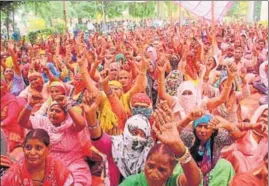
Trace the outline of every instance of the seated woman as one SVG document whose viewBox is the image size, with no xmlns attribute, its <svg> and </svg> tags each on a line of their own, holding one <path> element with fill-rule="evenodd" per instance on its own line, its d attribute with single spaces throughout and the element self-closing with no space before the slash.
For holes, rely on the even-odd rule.
<svg viewBox="0 0 269 186">
<path fill-rule="evenodd" d="M 46 116 L 48 111 L 48 109 L 53 101 L 54 101 L 56 96 L 61 95 L 66 95 L 67 93 L 67 91 L 64 83 L 59 81 L 52 81 L 54 82 L 50 83 L 49 88 L 49 98 L 45 101 L 37 112 L 34 113 L 36 114 L 40 114 Z"/>
<path fill-rule="evenodd" d="M 19 118 L 19 124 L 23 127 L 30 129 L 41 128 L 45 130 L 49 133 L 51 140 L 51 155 L 61 159 L 66 167 L 71 171 L 74 178 L 75 185 L 82 185 L 84 186 L 91 185 L 91 174 L 88 166 L 84 159 L 83 145 L 80 139 L 80 132 L 88 132 L 84 130 L 86 122 L 83 117 L 77 113 L 68 101 L 67 97 L 60 95 L 55 97 L 56 102 L 52 103 L 49 108 L 47 117 L 39 115 L 30 116 L 32 107 L 39 102 L 42 98 L 41 94 L 36 93 L 31 95 L 29 102 L 26 106 L 22 111 Z M 91 139 L 84 138 L 85 143 L 86 142 Z"/>
<path fill-rule="evenodd" d="M 8 46 L 8 52 L 10 53 L 12 61 L 13 67 L 8 67 L 4 69 L 4 71 L 3 76 L 4 74 L 4 79 L 8 85 L 9 92 L 15 96 L 18 96 L 20 93 L 24 88 L 24 83 L 18 62 L 18 58 L 17 55 L 14 50 L 14 45 L 13 41 L 9 41 Z"/>
<path fill-rule="evenodd" d="M 143 116 L 138 114 L 138 115 L 133 116 L 126 121 L 124 130 L 122 135 L 118 136 L 109 136 L 103 132 L 96 119 L 96 113 L 98 106 L 98 102 L 102 98 L 97 98 L 85 111 L 89 130 L 92 138 L 92 143 L 99 151 L 107 156 L 109 170 L 110 184 L 112 186 L 116 186 L 120 184 L 120 179 L 122 176 L 125 178 L 130 175 L 139 173 L 139 172 L 143 171 L 147 155 L 150 149 L 153 145 L 153 141 L 151 137 L 150 131 L 150 125 L 147 119 Z M 97 97 L 101 97 L 101 95 Z"/>
<path fill-rule="evenodd" d="M 161 108 L 156 112 L 155 119 L 156 122 L 153 129 L 157 137 L 162 143 L 158 144 L 151 148 L 146 160 L 144 172 L 134 175 L 130 176 L 123 181 L 119 186 L 134 186 L 138 185 L 149 186 L 175 186 L 179 185 L 184 186 L 198 186 L 202 179 L 199 168 L 193 159 L 188 149 L 184 144 L 181 139 L 177 129 L 176 123 L 172 121 L 171 115 L 165 115 L 165 113 Z M 177 163 L 181 163 L 183 171 L 181 169 L 181 172 L 173 175 L 173 171 Z"/>
<path fill-rule="evenodd" d="M 7 139 L 8 143 L 8 148 L 10 152 L 14 150 L 14 149 L 22 144 L 24 135 L 24 131 L 16 121 L 19 115 L 20 111 L 20 109 L 18 105 L 16 97 L 9 92 L 8 89 L 8 85 L 5 80 L 1 80 L 1 129 L 4 133 Z"/>
<path fill-rule="evenodd" d="M 262 163 L 265 156 L 268 152 L 268 105 L 261 105 L 256 111 L 252 117 L 251 124 L 239 124 L 239 129 L 247 131 L 243 136 L 236 140 L 234 144 L 223 150 L 221 156 L 226 159 L 232 163 L 237 173 L 246 172 L 254 168 L 259 164 Z"/>
<path fill-rule="evenodd" d="M 161 99 L 163 99 L 167 100 L 169 105 L 173 112 L 174 116 L 177 120 L 185 118 L 193 109 L 198 107 L 205 110 L 210 110 L 214 109 L 218 106 L 225 102 L 229 97 L 229 92 L 231 91 L 232 85 L 232 81 L 233 81 L 236 74 L 236 68 L 235 64 L 229 64 L 227 67 L 228 77 L 224 87 L 221 92 L 219 96 L 209 99 L 202 99 L 201 96 L 202 96 L 200 91 L 198 87 L 193 82 L 189 81 L 185 81 L 181 83 L 177 90 L 177 96 L 171 96 L 167 93 L 165 92 L 164 79 L 164 66 L 159 65 L 158 68 L 160 73 L 159 77 L 158 86 L 158 94 Z"/>
<path fill-rule="evenodd" d="M 6 171 L 1 179 L 1 185 L 8 185 L 12 186 L 25 185 L 43 185 L 54 185 L 69 186 L 74 184 L 72 175 L 68 169 L 58 160 L 54 159 L 49 155 L 50 143 L 50 138 L 48 134 L 45 130 L 41 129 L 32 129 L 26 136 L 23 144 L 24 158 L 20 162 L 14 164 Z"/>
<path fill-rule="evenodd" d="M 193 112 L 189 114 L 187 118 L 181 121 L 178 125 L 178 129 L 181 135 L 181 137 L 186 146 L 190 148 L 192 156 L 200 168 L 204 176 L 204 185 L 211 185 L 215 186 L 222 185 L 228 185 L 229 182 L 234 174 L 234 170 L 232 165 L 229 161 L 220 158 L 221 149 L 225 146 L 231 145 L 234 141 L 234 140 L 241 136 L 240 130 L 232 124 L 226 120 L 220 117 L 216 117 L 214 118 L 210 115 L 203 115 L 203 111 L 193 111 Z M 194 121 L 193 124 L 193 131 L 182 127 L 187 125 L 190 121 Z"/>
</svg>

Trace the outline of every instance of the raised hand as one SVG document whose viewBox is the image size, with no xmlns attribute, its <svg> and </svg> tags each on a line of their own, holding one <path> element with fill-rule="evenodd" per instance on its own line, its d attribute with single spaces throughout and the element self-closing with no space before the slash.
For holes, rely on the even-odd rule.
<svg viewBox="0 0 269 186">
<path fill-rule="evenodd" d="M 166 69 L 166 62 L 164 57 L 163 57 L 157 61 L 157 70 L 162 73 L 164 73 Z"/>
<path fill-rule="evenodd" d="M 14 45 L 14 41 L 10 40 L 9 42 L 8 40 L 8 49 L 10 50 L 14 50 L 15 46 Z"/>
<path fill-rule="evenodd" d="M 163 143 L 169 145 L 173 145 L 179 141 L 181 141 L 179 134 L 177 130 L 176 122 L 173 122 L 172 119 L 171 115 L 165 113 L 167 113 L 168 112 L 164 112 L 161 108 L 158 108 L 158 109 L 153 115 L 155 122 L 153 126 L 153 130 L 155 133 L 157 138 Z"/>
<path fill-rule="evenodd" d="M 209 123 L 208 127 L 213 129 L 217 129 L 215 130 L 223 128 L 224 129 L 228 129 L 233 130 L 229 128 L 230 126 L 230 122 L 223 118 L 219 116 L 215 116 Z"/>
<path fill-rule="evenodd" d="M 196 120 L 197 119 L 202 117 L 205 113 L 203 110 L 199 109 L 195 110 L 191 112 L 187 115 L 187 118 L 192 121 Z"/>
<path fill-rule="evenodd" d="M 110 75 L 108 70 L 103 70 L 103 72 L 102 70 L 100 74 L 101 78 L 100 83 L 103 84 L 108 83 L 110 79 Z"/>
<path fill-rule="evenodd" d="M 55 98 L 55 102 L 56 100 L 58 104 L 62 107 L 66 107 L 68 104 L 68 98 L 66 96 L 62 95 L 57 95 Z"/>
<path fill-rule="evenodd" d="M 33 92 L 29 99 L 28 104 L 32 107 L 33 107 L 39 103 L 41 103 L 43 99 L 43 98 L 40 92 Z"/>
<path fill-rule="evenodd" d="M 261 132 L 261 134 L 268 135 L 268 125 L 266 124 L 263 123 L 265 122 L 257 122 L 259 123 L 252 124 L 252 130 L 262 131 Z"/>
<path fill-rule="evenodd" d="M 228 63 L 226 67 L 228 68 L 226 68 L 227 70 L 229 80 L 230 79 L 234 79 L 237 74 L 237 69 L 236 64 L 229 62 L 231 63 Z"/>
</svg>

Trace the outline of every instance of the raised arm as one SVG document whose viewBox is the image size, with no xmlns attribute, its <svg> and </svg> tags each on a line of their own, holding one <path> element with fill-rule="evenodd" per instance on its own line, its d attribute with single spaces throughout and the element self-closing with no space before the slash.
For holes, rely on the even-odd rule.
<svg viewBox="0 0 269 186">
<path fill-rule="evenodd" d="M 241 132 L 236 125 L 236 124 L 231 123 L 223 118 L 219 116 L 216 116 L 210 121 L 209 126 L 211 128 L 217 130 L 222 128 L 223 129 L 224 129 L 229 132 L 230 136 L 235 140 L 238 139 L 243 136 L 244 132 Z"/>
<path fill-rule="evenodd" d="M 88 72 L 87 67 L 87 61 L 84 54 L 83 56 L 82 54 L 82 56 L 78 58 L 78 63 L 80 68 L 80 72 L 82 76 L 82 78 L 88 91 L 93 93 L 97 95 L 101 94 L 100 93 L 100 90 L 94 85 L 94 81 L 91 78 Z"/>
<path fill-rule="evenodd" d="M 163 62 L 161 60 L 159 63 L 158 61 L 157 71 L 160 73 L 158 79 L 158 95 L 160 98 L 161 99 L 167 100 L 169 107 L 172 107 L 173 103 L 173 99 L 172 96 L 170 96 L 167 92 L 166 94 L 165 83 L 165 68 L 166 70 L 165 64 L 161 63 Z"/>
<path fill-rule="evenodd" d="M 90 134 L 90 135 L 92 139 L 96 139 L 100 138 L 102 134 L 102 130 L 98 122 L 97 117 L 98 105 L 100 104 L 98 100 L 101 100 L 102 98 L 102 94 L 94 96 L 93 94 L 90 95 L 86 97 L 86 101 L 87 102 L 83 103 L 83 108 L 85 113 L 87 124 Z M 96 101 L 93 101 L 94 100 Z"/>
<path fill-rule="evenodd" d="M 106 70 L 101 72 L 101 78 L 102 76 L 101 82 L 103 89 L 107 96 L 111 106 L 112 110 L 116 115 L 118 119 L 118 129 L 122 130 L 117 132 L 122 132 L 124 128 L 124 123 L 127 119 L 127 117 L 128 117 L 120 100 L 116 94 L 112 92 L 111 88 L 110 88 L 108 83 L 110 78 L 111 78 L 109 74 L 108 75 L 108 70 Z"/>
<path fill-rule="evenodd" d="M 130 95 L 132 98 L 132 95 L 145 91 L 147 84 L 147 79 L 146 75 L 148 66 L 148 62 L 147 59 L 143 58 L 141 64 L 139 74 L 136 79 L 135 82 L 134 86 L 129 90 Z"/>
<path fill-rule="evenodd" d="M 59 95 L 55 97 L 55 99 L 61 107 L 62 106 L 65 110 L 70 116 L 73 121 L 73 129 L 78 132 L 82 131 L 86 125 L 86 123 L 83 117 L 79 114 L 77 112 L 74 107 L 73 108 L 70 102 L 69 102 L 67 97 L 63 95 Z"/>
<path fill-rule="evenodd" d="M 210 110 L 214 109 L 218 106 L 222 104 L 228 100 L 229 99 L 229 95 L 231 91 L 232 87 L 232 83 L 237 72 L 236 65 L 231 63 L 230 62 L 227 66 L 227 69 L 228 77 L 223 89 L 219 96 L 216 97 L 208 100 L 207 105 L 206 105 L 208 110 Z"/>
<path fill-rule="evenodd" d="M 153 127 L 153 131 L 155 132 L 157 138 L 164 144 L 170 147 L 173 151 L 175 155 L 175 159 L 180 163 L 183 169 L 184 174 L 180 176 L 178 180 L 177 178 L 178 184 L 177 182 L 178 185 L 191 186 L 198 186 L 200 183 L 202 178 L 201 175 L 200 171 L 196 163 L 192 157 L 188 149 L 184 144 L 180 137 L 179 133 L 177 130 L 176 121 L 175 123 L 172 119 L 172 115 L 171 111 L 165 112 L 161 109 L 158 109 L 156 113 L 154 113 L 155 123 Z"/>
<path fill-rule="evenodd" d="M 35 105 L 41 102 L 43 98 L 42 97 L 41 93 L 37 92 L 34 92 L 30 97 L 28 102 L 26 106 L 23 109 L 20 114 L 18 120 L 18 122 L 20 126 L 28 129 L 32 129 L 32 124 L 30 120 L 29 119 L 31 115 L 31 111 Z"/>
<path fill-rule="evenodd" d="M 8 44 L 8 50 L 12 58 L 13 63 L 14 67 L 14 70 L 17 75 L 21 75 L 21 71 L 18 63 L 18 59 L 17 55 L 14 51 L 14 43 L 13 41 L 9 41 Z"/>
</svg>

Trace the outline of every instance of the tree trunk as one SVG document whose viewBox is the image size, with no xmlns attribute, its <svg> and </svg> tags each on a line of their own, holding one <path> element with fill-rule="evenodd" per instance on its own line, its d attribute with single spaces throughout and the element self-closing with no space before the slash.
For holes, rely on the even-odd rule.
<svg viewBox="0 0 269 186">
<path fill-rule="evenodd" d="M 15 9 L 13 6 L 12 11 L 12 24 L 13 32 L 15 32 Z"/>
<path fill-rule="evenodd" d="M 7 9 L 7 17 L 6 22 L 7 34 L 8 40 L 10 38 L 9 35 L 9 11 Z"/>
<path fill-rule="evenodd" d="M 48 18 L 50 26 L 51 27 L 53 27 L 53 25 L 51 17 Z"/>
<path fill-rule="evenodd" d="M 81 24 L 82 24 L 82 18 L 78 18 L 78 23 Z"/>
</svg>

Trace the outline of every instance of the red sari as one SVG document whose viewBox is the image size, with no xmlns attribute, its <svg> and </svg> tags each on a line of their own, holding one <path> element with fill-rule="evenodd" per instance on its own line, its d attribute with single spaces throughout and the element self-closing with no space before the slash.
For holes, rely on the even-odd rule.
<svg viewBox="0 0 269 186">
<path fill-rule="evenodd" d="M 1 97 L 1 127 L 4 132 L 6 136 L 8 141 L 9 151 L 12 151 L 16 146 L 21 144 L 23 140 L 24 136 L 24 129 L 20 127 L 17 121 L 20 111 L 20 109 L 15 96 L 10 93 L 8 93 Z"/>
<path fill-rule="evenodd" d="M 42 186 L 68 186 L 72 184 L 73 180 L 72 176 L 70 172 L 59 160 L 54 160 L 49 155 L 46 159 L 45 175 Z M 24 159 L 19 162 L 15 164 L 7 170 L 1 179 L 1 185 L 16 186 L 34 186 L 33 181 L 26 167 L 26 164 Z"/>
</svg>

